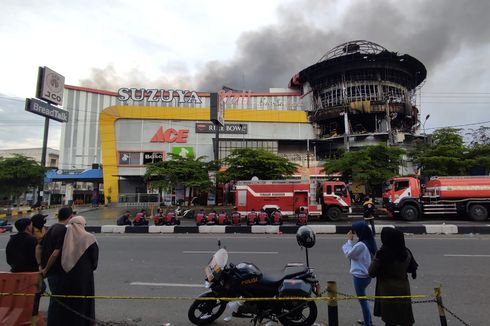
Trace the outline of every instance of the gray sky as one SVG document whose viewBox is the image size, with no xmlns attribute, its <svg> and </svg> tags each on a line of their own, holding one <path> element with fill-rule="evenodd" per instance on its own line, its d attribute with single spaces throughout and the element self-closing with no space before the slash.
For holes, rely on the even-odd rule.
<svg viewBox="0 0 490 326">
<path fill-rule="evenodd" d="M 372 41 L 390 50 L 413 55 L 427 66 L 428 77 L 422 91 L 419 105 L 422 119 L 431 114 L 425 125 L 428 132 L 438 127 L 472 124 L 466 128 L 476 128 L 484 122 L 490 126 L 490 20 L 487 16 L 490 11 L 490 0 L 415 0 L 402 2 L 394 0 L 371 1 L 367 0 L 281 0 L 236 2 L 220 0 L 197 1 L 30 1 L 3 0 L 0 15 L 0 39 L 7 50 L 0 52 L 0 58 L 4 64 L 0 78 L 0 148 L 41 147 L 43 118 L 23 111 L 25 98 L 34 96 L 38 66 L 47 66 L 65 76 L 67 84 L 91 87 L 116 91 L 119 87 L 182 88 L 203 91 L 220 89 L 222 85 L 265 92 L 271 87 L 285 87 L 293 74 L 316 62 L 325 52 L 344 42 L 361 39 Z M 53 121 L 50 128 L 49 146 L 59 148 L 60 123 Z"/>
</svg>

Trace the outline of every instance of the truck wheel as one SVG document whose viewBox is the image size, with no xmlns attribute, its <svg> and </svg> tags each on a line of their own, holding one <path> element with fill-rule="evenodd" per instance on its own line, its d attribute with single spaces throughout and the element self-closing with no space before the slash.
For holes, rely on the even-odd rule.
<svg viewBox="0 0 490 326">
<path fill-rule="evenodd" d="M 414 221 L 418 219 L 419 217 L 419 212 L 417 208 L 415 206 L 411 205 L 406 205 L 401 209 L 400 214 L 401 218 L 407 221 Z"/>
<path fill-rule="evenodd" d="M 478 204 L 474 204 L 470 206 L 469 211 L 469 215 L 472 220 L 477 221 L 485 221 L 488 217 L 488 211 L 486 207 L 482 205 Z"/>
<path fill-rule="evenodd" d="M 327 211 L 327 217 L 332 221 L 339 221 L 341 218 L 341 210 L 337 207 L 329 207 Z"/>
</svg>

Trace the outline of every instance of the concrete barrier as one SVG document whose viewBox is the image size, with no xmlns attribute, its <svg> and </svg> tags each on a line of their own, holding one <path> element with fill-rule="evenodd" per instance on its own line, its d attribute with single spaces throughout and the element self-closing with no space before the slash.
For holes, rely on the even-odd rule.
<svg viewBox="0 0 490 326">
<path fill-rule="evenodd" d="M 337 230 L 337 229 L 336 225 L 310 225 L 314 232 L 318 234 L 335 234 Z"/>
<path fill-rule="evenodd" d="M 226 226 L 224 225 L 203 225 L 199 226 L 199 233 L 226 233 Z"/>
<path fill-rule="evenodd" d="M 252 225 L 251 227 L 251 231 L 252 233 L 267 234 L 275 234 L 279 233 L 279 226 L 277 225 Z"/>
</svg>

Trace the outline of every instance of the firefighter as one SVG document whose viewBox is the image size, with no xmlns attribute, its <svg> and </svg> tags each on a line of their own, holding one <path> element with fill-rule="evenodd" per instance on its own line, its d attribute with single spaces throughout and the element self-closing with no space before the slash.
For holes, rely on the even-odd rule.
<svg viewBox="0 0 490 326">
<path fill-rule="evenodd" d="M 217 214 L 216 210 L 211 211 L 213 212 L 208 213 L 206 220 L 206 223 L 209 225 L 213 225 L 217 223 Z"/>
<path fill-rule="evenodd" d="M 201 208 L 199 212 L 196 214 L 195 221 L 197 226 L 202 225 L 206 223 L 205 218 L 206 215 L 205 214 L 204 209 Z"/>
<path fill-rule="evenodd" d="M 271 219 L 271 224 L 276 225 L 282 225 L 283 221 L 282 220 L 282 214 L 280 208 L 279 208 L 275 210 L 271 213 L 270 221 Z"/>
<path fill-rule="evenodd" d="M 252 208 L 250 213 L 247 216 L 247 225 L 251 225 L 256 224 L 257 220 L 257 213 L 256 213 L 254 208 Z"/>
<path fill-rule="evenodd" d="M 231 223 L 234 225 L 241 225 L 241 214 L 237 211 L 237 207 L 233 207 L 234 210 L 231 215 Z"/>
<path fill-rule="evenodd" d="M 369 196 L 365 196 L 363 204 L 363 212 L 364 210 L 363 216 L 365 221 L 370 224 L 373 234 L 374 235 L 376 235 L 374 220 L 376 216 L 375 213 L 376 208 L 371 199 Z"/>
<path fill-rule="evenodd" d="M 154 225 L 163 225 L 163 211 L 160 207 L 157 211 L 157 212 L 153 217 Z"/>
<path fill-rule="evenodd" d="M 228 220 L 228 215 L 223 209 L 218 215 L 217 220 L 217 224 L 220 225 L 229 225 L 230 223 L 229 218 Z"/>
<path fill-rule="evenodd" d="M 258 225 L 266 225 L 270 224 L 270 222 L 269 217 L 266 211 L 262 208 L 258 215 L 257 222 Z"/>
<path fill-rule="evenodd" d="M 133 222 L 133 225 L 138 226 L 143 226 L 148 225 L 148 221 L 146 218 L 146 209 L 142 209 L 139 213 L 137 213 Z"/>
<path fill-rule="evenodd" d="M 301 207 L 298 213 L 297 214 L 297 222 L 296 224 L 300 226 L 305 225 L 307 225 L 307 221 L 308 217 L 307 213 L 304 208 L 305 207 Z"/>
</svg>

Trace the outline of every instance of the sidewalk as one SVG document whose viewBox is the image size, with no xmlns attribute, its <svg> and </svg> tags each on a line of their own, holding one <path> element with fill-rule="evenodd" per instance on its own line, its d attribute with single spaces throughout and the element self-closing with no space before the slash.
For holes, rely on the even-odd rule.
<svg viewBox="0 0 490 326">
<path fill-rule="evenodd" d="M 295 234 L 298 228 L 292 219 L 285 220 L 283 226 L 261 226 L 257 225 L 249 226 L 213 225 L 196 226 L 193 219 L 181 220 L 181 225 L 175 226 L 153 226 L 153 221 L 149 218 L 150 226 L 115 226 L 116 219 L 129 208 L 115 206 L 107 207 L 93 207 L 87 205 L 74 207 L 77 214 L 84 216 L 87 221 L 87 230 L 96 233 L 149 233 L 153 234 L 166 233 L 190 233 L 217 234 L 221 233 L 256 234 Z M 439 220 L 408 222 L 390 219 L 384 215 L 375 220 L 376 230 L 378 234 L 384 226 L 394 227 L 405 233 L 416 234 L 490 234 L 490 221 L 482 222 L 476 222 L 460 220 Z M 309 224 L 318 234 L 344 234 L 348 232 L 353 221 L 362 220 L 362 215 L 356 212 L 345 217 L 341 221 L 335 222 L 311 220 Z M 42 211 L 44 214 L 48 214 L 47 221 L 48 226 L 56 222 L 57 207 Z M 129 207 L 133 217 L 139 209 Z M 10 224 L 16 221 L 17 216 L 12 216 L 9 220 Z M 13 225 L 7 225 L 4 229 L 11 231 Z M 24 216 L 29 217 L 34 213 L 30 213 Z"/>
</svg>

